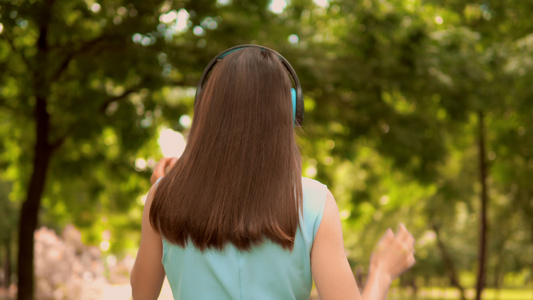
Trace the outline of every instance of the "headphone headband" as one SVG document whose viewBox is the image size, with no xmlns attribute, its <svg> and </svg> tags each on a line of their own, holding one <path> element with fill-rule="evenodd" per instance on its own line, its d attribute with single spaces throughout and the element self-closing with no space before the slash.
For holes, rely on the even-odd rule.
<svg viewBox="0 0 533 300">
<path fill-rule="evenodd" d="M 204 82 L 214 66 L 218 61 L 224 57 L 232 52 L 245 48 L 249 48 L 251 47 L 271 51 L 278 56 L 280 60 L 287 70 L 291 76 L 295 86 L 296 97 L 295 114 L 295 126 L 299 127 L 303 124 L 304 105 L 303 96 L 301 87 L 300 82 L 293 68 L 287 60 L 280 54 L 276 51 L 267 47 L 258 45 L 250 44 L 245 44 L 232 47 L 223 51 L 213 58 L 209 63 L 204 70 L 197 87 L 195 99 L 195 106 L 199 100 L 199 96 L 204 85 Z"/>
</svg>

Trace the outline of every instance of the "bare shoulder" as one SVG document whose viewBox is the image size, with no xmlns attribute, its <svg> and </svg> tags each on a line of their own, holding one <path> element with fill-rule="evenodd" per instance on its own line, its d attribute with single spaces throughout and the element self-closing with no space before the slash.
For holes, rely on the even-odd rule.
<svg viewBox="0 0 533 300">
<path fill-rule="evenodd" d="M 321 224 L 319 228 L 319 232 L 322 231 L 322 234 L 327 235 L 331 234 L 333 230 L 337 236 L 342 236 L 342 231 L 340 217 L 337 203 L 333 195 L 329 189 L 327 189 L 326 198 L 324 206 L 324 211 L 322 220 Z"/>
<path fill-rule="evenodd" d="M 151 206 L 156 192 L 157 186 L 157 184 L 153 184 L 155 185 L 152 185 L 146 197 L 146 200 L 144 204 L 144 210 L 149 210 Z"/>
<path fill-rule="evenodd" d="M 161 177 L 152 185 L 146 197 L 146 200 L 144 204 L 144 212 L 149 213 L 151 207 L 154 200 L 154 199 L 158 185 L 159 185 L 159 183 L 163 177 Z"/>
<path fill-rule="evenodd" d="M 340 222 L 340 218 L 337 204 L 335 199 L 333 195 L 329 189 L 327 189 L 326 199 L 324 215 L 326 213 L 333 217 L 338 217 L 338 218 Z"/>
</svg>

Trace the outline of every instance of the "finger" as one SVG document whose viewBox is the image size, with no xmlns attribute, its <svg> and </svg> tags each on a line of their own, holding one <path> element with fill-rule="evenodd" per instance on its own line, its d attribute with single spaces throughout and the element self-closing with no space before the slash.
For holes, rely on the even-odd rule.
<svg viewBox="0 0 533 300">
<path fill-rule="evenodd" d="M 380 240 L 379 244 L 377 244 L 381 247 L 387 247 L 391 245 L 395 238 L 393 231 L 389 228 L 388 228 L 385 233 Z"/>
<path fill-rule="evenodd" d="M 408 268 L 410 268 L 416 263 L 416 259 L 415 259 L 414 255 L 412 255 L 408 257 L 407 262 Z"/>
<path fill-rule="evenodd" d="M 167 160 L 166 158 L 162 158 L 156 165 L 154 169 L 154 172 L 160 172 L 164 170 L 166 166 L 166 162 Z"/>
<path fill-rule="evenodd" d="M 397 235 L 397 237 L 402 244 L 406 247 L 411 250 L 414 250 L 415 244 L 415 240 L 413 235 L 408 231 L 403 223 L 400 223 L 399 227 L 399 231 Z"/>
<path fill-rule="evenodd" d="M 158 162 L 154 168 L 151 178 L 151 183 L 154 184 L 158 179 L 166 174 L 166 165 L 167 160 L 165 157 Z"/>
<path fill-rule="evenodd" d="M 391 239 L 390 236 L 390 235 L 392 232 L 389 227 L 376 244 L 374 250 L 372 251 L 379 251 L 384 248 L 389 246 L 388 245 L 390 244 L 389 240 Z"/>
<path fill-rule="evenodd" d="M 163 164 L 163 169 L 164 175 L 166 175 L 174 165 L 177 159 L 178 158 L 163 158 L 161 161 L 162 166 Z"/>
<path fill-rule="evenodd" d="M 402 242 L 398 241 L 401 245 L 404 250 L 404 253 L 409 254 L 414 254 L 415 250 L 414 243 L 408 242 Z"/>
<path fill-rule="evenodd" d="M 410 247 L 413 251 L 414 252 L 416 242 L 414 237 L 413 235 L 409 233 L 409 236 L 407 241 L 407 245 L 411 246 Z"/>
<path fill-rule="evenodd" d="M 414 255 L 414 248 L 410 246 L 407 246 L 398 242 L 400 250 L 399 250 L 404 257 L 408 257 Z"/>
<path fill-rule="evenodd" d="M 177 158 L 168 158 L 165 160 L 165 164 L 164 173 L 167 174 L 173 167 L 177 161 Z"/>
<path fill-rule="evenodd" d="M 407 229 L 403 223 L 399 223 L 398 228 L 398 230 L 396 236 L 401 242 L 407 241 L 409 234 L 408 230 Z"/>
<path fill-rule="evenodd" d="M 170 168 L 174 166 L 177 161 L 177 158 L 175 157 L 171 157 L 173 158 L 166 158 L 162 159 L 162 163 L 164 163 L 165 167 L 166 168 L 170 167 Z"/>
<path fill-rule="evenodd" d="M 170 162 L 170 166 L 172 167 L 173 166 L 177 163 L 178 159 L 177 157 L 173 157 Z"/>
</svg>

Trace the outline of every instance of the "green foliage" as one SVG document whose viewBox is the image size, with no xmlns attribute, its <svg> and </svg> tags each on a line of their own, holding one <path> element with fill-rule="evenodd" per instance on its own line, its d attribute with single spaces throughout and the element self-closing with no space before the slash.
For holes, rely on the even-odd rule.
<svg viewBox="0 0 533 300">
<path fill-rule="evenodd" d="M 235 44 L 256 43 L 275 48 L 293 64 L 304 87 L 306 114 L 300 140 L 305 174 L 327 183 L 339 202 L 347 250 L 352 264 L 366 266 L 373 246 L 384 230 L 402 220 L 418 239 L 418 263 L 409 277 L 447 279 L 432 228 L 438 226 L 460 274 L 473 274 L 477 258 L 477 224 L 479 184 L 476 115 L 481 110 L 486 117 L 489 172 L 490 217 L 488 283 L 495 286 L 504 281 L 504 274 L 528 272 L 531 282 L 531 252 L 533 245 L 533 190 L 529 183 L 533 177 L 533 84 L 533 37 L 532 4 L 519 0 L 481 2 L 428 0 L 424 1 L 330 1 L 322 7 L 309 0 L 290 1 L 280 14 L 269 10 L 270 1 L 151 1 L 121 0 L 105 1 L 3 1 L 0 6 L 0 176 L 11 186 L 0 186 L 0 200 L 15 210 L 25 196 L 32 168 L 36 97 L 45 95 L 50 116 L 50 143 L 60 143 L 50 165 L 41 212 L 41 223 L 59 229 L 71 222 L 82 229 L 86 241 L 96 245 L 105 240 L 101 233 L 110 232 L 112 252 L 120 252 L 138 245 L 143 196 L 148 191 L 151 166 L 136 169 L 136 158 L 152 162 L 160 157 L 156 134 L 164 126 L 186 133 L 187 127 L 179 123 L 180 115 L 192 116 L 194 89 L 205 65 L 218 52 Z M 37 51 L 43 22 L 49 25 L 45 53 Z M 0 229 L 12 228 L 17 219 L 8 217 Z"/>
</svg>

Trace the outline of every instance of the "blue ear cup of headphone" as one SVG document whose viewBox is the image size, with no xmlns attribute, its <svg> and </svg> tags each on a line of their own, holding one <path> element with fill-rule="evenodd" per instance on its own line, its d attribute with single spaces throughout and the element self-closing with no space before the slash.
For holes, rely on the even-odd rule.
<svg viewBox="0 0 533 300">
<path fill-rule="evenodd" d="M 293 126 L 297 125 L 296 124 L 296 112 L 297 106 L 296 108 L 297 102 L 296 90 L 293 88 L 291 88 L 291 92 L 292 108 L 293 122 Z"/>
</svg>

